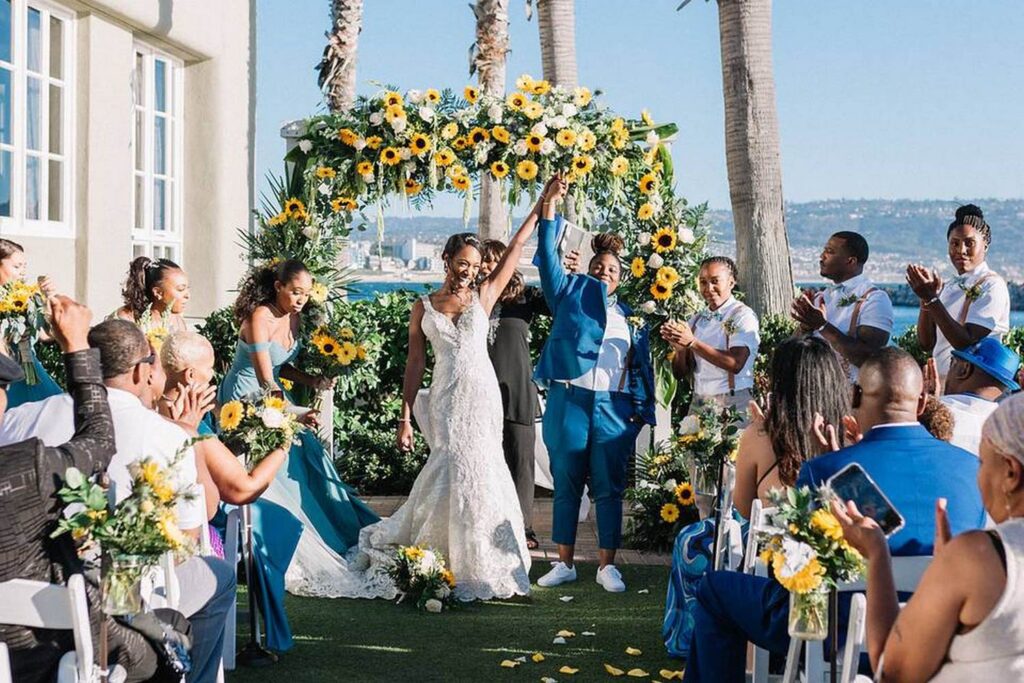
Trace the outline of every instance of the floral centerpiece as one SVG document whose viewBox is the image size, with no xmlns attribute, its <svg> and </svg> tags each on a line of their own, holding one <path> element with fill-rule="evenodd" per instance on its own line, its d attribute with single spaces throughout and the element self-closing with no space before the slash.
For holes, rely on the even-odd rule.
<svg viewBox="0 0 1024 683">
<path fill-rule="evenodd" d="M 303 429 L 295 414 L 289 410 L 285 400 L 268 392 L 230 401 L 223 405 L 219 414 L 219 422 L 226 445 L 239 455 L 245 458 L 246 465 L 250 470 L 271 452 L 278 449 L 289 449 L 296 439 L 297 434 Z"/>
<path fill-rule="evenodd" d="M 438 613 L 453 602 L 453 590 L 456 584 L 454 575 L 446 566 L 444 557 L 438 551 L 422 546 L 401 546 L 397 551 L 388 572 L 400 594 L 399 603 L 408 597 L 416 598 L 417 607 L 434 613 Z"/>
<path fill-rule="evenodd" d="M 46 303 L 38 284 L 29 284 L 21 280 L 14 280 L 0 286 L 0 332 L 12 354 L 21 365 L 26 377 L 26 383 L 30 385 L 38 384 L 39 380 L 32 359 L 31 347 L 40 332 L 46 329 Z"/>
<path fill-rule="evenodd" d="M 172 462 L 164 465 L 147 457 L 130 464 L 128 469 L 132 479 L 131 493 L 113 507 L 109 506 L 107 489 L 73 467 L 66 470 L 64 486 L 57 492 L 71 514 L 62 518 L 52 536 L 70 532 L 74 540 L 79 543 L 80 552 L 90 563 L 103 556 L 102 580 L 105 597 L 104 610 L 109 614 L 129 614 L 141 611 L 140 579 L 147 569 L 158 564 L 162 555 L 169 551 L 185 555 L 194 552 L 194 543 L 178 528 L 176 506 L 179 500 L 192 498 L 195 493 L 174 488 L 174 471 L 184 452 L 184 447 Z"/>
<path fill-rule="evenodd" d="M 692 478 L 701 494 L 716 494 L 723 463 L 735 461 L 739 441 L 741 416 L 735 408 L 721 408 L 713 404 L 709 404 L 685 417 L 680 424 L 677 442 L 682 456 L 689 466 Z"/>
<path fill-rule="evenodd" d="M 695 491 L 689 480 L 689 466 L 684 450 L 677 439 L 661 443 L 637 459 L 637 483 L 626 490 L 624 496 L 630 507 L 626 536 L 629 547 L 644 550 L 660 551 L 670 549 L 675 538 L 681 528 L 698 520 Z"/>
<path fill-rule="evenodd" d="M 835 495 L 826 487 L 815 491 L 805 486 L 800 488 L 774 489 L 769 494 L 770 503 L 775 509 L 768 527 L 760 531 L 761 559 L 768 564 L 779 583 L 790 592 L 789 632 L 791 636 L 812 640 L 822 640 L 827 636 L 828 616 L 828 591 L 842 583 L 856 580 L 864 570 L 863 557 L 845 539 L 840 524 L 828 507 Z"/>
</svg>

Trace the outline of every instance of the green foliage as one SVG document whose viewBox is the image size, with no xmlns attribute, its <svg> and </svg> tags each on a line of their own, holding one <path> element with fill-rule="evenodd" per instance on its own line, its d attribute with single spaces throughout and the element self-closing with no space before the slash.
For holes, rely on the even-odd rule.
<svg viewBox="0 0 1024 683">
<path fill-rule="evenodd" d="M 796 332 L 797 325 L 788 315 L 769 315 L 760 320 L 760 345 L 754 368 L 755 384 L 755 393 L 762 398 L 768 393 L 770 386 L 770 373 L 774 350 L 777 346 L 790 337 Z"/>
<path fill-rule="evenodd" d="M 239 334 L 239 330 L 234 320 L 231 306 L 215 310 L 197 329 L 197 332 L 209 340 L 214 349 L 215 357 L 215 382 L 219 384 L 232 364 Z"/>
<path fill-rule="evenodd" d="M 918 336 L 916 325 L 911 325 L 904 333 L 896 337 L 891 341 L 898 347 L 911 354 L 919 364 L 923 366 L 932 355 L 921 347 Z"/>
<path fill-rule="evenodd" d="M 1010 329 L 1003 338 L 1002 343 L 1020 356 L 1024 357 L 1024 327 L 1016 327 Z"/>
<path fill-rule="evenodd" d="M 67 390 L 67 383 L 66 372 L 63 359 L 63 353 L 58 344 L 51 342 L 46 342 L 38 341 L 34 347 L 36 355 L 43 367 L 54 381 L 65 391 Z"/>
</svg>

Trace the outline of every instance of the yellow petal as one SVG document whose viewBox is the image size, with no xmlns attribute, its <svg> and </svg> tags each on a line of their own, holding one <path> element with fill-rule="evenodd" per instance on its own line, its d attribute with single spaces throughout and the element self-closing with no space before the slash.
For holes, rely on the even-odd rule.
<svg viewBox="0 0 1024 683">
<path fill-rule="evenodd" d="M 625 673 L 624 670 L 615 667 L 609 664 L 605 663 L 604 666 L 605 669 L 608 674 L 615 677 L 621 676 Z"/>
<path fill-rule="evenodd" d="M 642 654 L 642 650 L 632 647 L 626 647 L 625 653 L 632 656 L 638 656 Z"/>
<path fill-rule="evenodd" d="M 532 654 L 532 661 L 536 663 L 537 663 L 541 662 L 545 660 L 545 658 L 543 654 L 539 652 Z"/>
<path fill-rule="evenodd" d="M 574 632 L 567 630 L 563 629 L 556 634 L 556 636 L 561 637 L 570 638 L 576 635 Z"/>
<path fill-rule="evenodd" d="M 684 674 L 684 670 L 673 671 L 665 669 L 661 669 L 659 673 L 662 678 L 666 680 L 673 680 L 675 679 L 682 680 Z"/>
<path fill-rule="evenodd" d="M 520 663 L 515 661 L 506 659 L 501 662 L 500 666 L 504 668 L 514 668 L 519 667 Z"/>
<path fill-rule="evenodd" d="M 559 669 L 559 673 L 568 675 L 572 675 L 576 674 L 579 670 L 578 668 L 573 668 L 569 666 L 564 666 Z"/>
<path fill-rule="evenodd" d="M 627 671 L 627 676 L 634 677 L 646 677 L 650 675 L 645 671 L 639 668 L 635 668 Z"/>
</svg>

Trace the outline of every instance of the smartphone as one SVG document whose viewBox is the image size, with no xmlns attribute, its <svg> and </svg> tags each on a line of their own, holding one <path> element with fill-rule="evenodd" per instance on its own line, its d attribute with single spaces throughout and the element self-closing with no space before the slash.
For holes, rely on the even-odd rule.
<svg viewBox="0 0 1024 683">
<path fill-rule="evenodd" d="M 865 470 L 858 463 L 851 463 L 826 480 L 828 485 L 842 501 L 852 500 L 863 515 L 872 518 L 879 526 L 887 538 L 905 526 L 905 520 L 895 507 Z"/>
</svg>

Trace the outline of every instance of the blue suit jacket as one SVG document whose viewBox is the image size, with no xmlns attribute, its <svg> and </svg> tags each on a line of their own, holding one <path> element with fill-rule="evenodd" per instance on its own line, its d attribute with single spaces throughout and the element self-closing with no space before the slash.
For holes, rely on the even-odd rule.
<svg viewBox="0 0 1024 683">
<path fill-rule="evenodd" d="M 588 275 L 566 273 L 557 249 L 557 240 L 564 219 L 559 216 L 554 220 L 540 220 L 539 243 L 534 262 L 539 270 L 544 296 L 554 317 L 551 331 L 533 376 L 539 380 L 573 380 L 595 367 L 604 337 L 607 313 L 606 284 Z M 646 328 L 636 329 L 630 324 L 633 352 L 631 356 L 629 375 L 630 380 L 624 390 L 632 395 L 638 416 L 649 424 L 655 424 L 653 370 L 651 362 L 648 334 Z M 627 318 L 633 312 L 623 303 L 618 301 L 617 306 Z"/>
<path fill-rule="evenodd" d="M 953 534 L 983 527 L 986 519 L 976 481 L 979 459 L 967 451 L 935 438 L 923 427 L 908 425 L 871 429 L 858 444 L 804 462 L 796 484 L 818 486 L 849 463 L 857 462 L 870 475 L 905 519 L 905 526 L 888 540 L 893 555 L 930 555 L 933 551 L 935 502 L 940 496 L 948 499 L 948 515 Z"/>
</svg>

